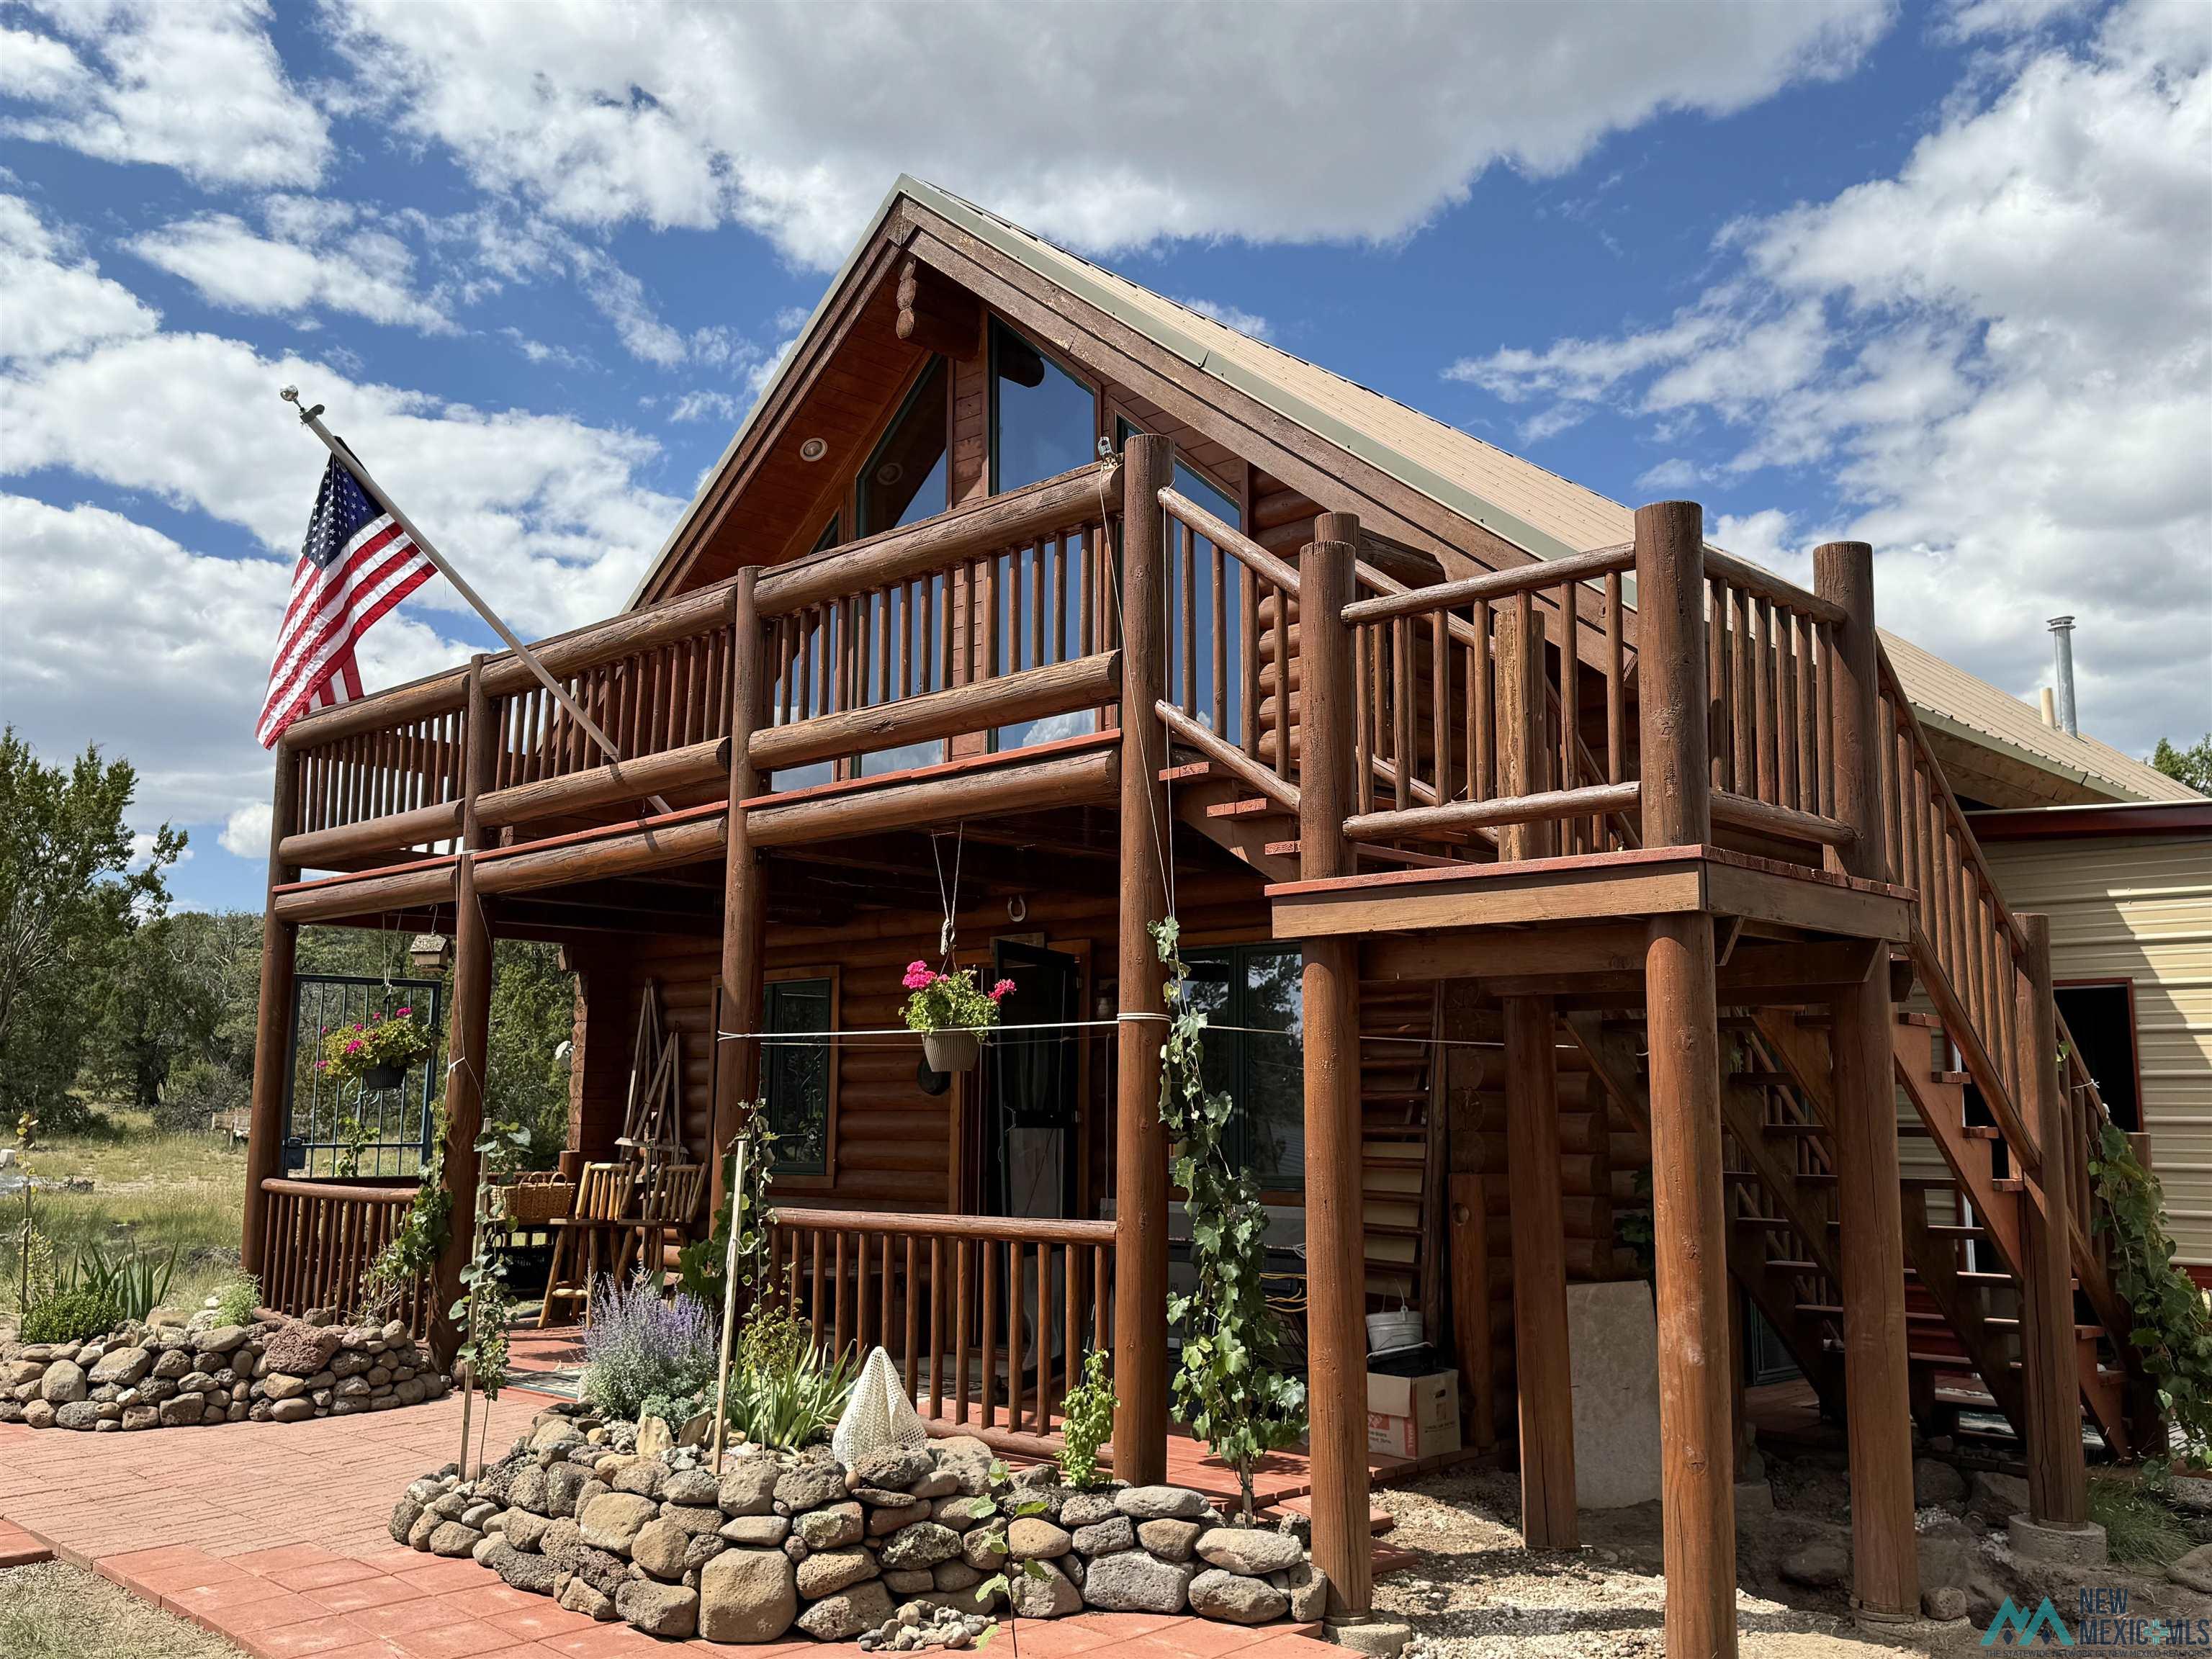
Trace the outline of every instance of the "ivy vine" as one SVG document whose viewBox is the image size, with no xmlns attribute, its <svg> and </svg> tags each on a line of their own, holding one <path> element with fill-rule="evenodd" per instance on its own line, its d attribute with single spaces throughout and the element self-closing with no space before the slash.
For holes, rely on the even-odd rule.
<svg viewBox="0 0 2212 1659">
<path fill-rule="evenodd" d="M 2125 1133 L 2106 1122 L 2087 1165 L 2100 1203 L 2091 1220 L 2092 1233 L 2111 1239 L 2114 1284 L 2132 1310 L 2134 1324 L 2129 1337 L 2156 1387 L 2168 1421 L 2181 1431 L 2185 1458 L 2193 1467 L 2212 1466 L 2212 1314 L 2197 1286 L 2173 1261 L 2175 1245 L 2166 1232 L 2161 1184 L 2136 1158 Z"/>
<path fill-rule="evenodd" d="M 428 1153 L 421 1163 L 416 1189 L 391 1240 L 372 1261 L 362 1279 L 361 1300 L 364 1314 L 380 1319 L 389 1318 L 417 1283 L 434 1275 L 438 1258 L 450 1234 L 452 1203 L 442 1181 L 446 1121 L 442 1104 L 434 1111 Z"/>
<path fill-rule="evenodd" d="M 1284 1344 L 1281 1322 L 1264 1291 L 1267 1216 L 1254 1175 L 1231 1163 L 1225 1139 L 1236 1108 L 1230 1094 L 1206 1089 L 1202 1043 L 1207 1019 L 1188 998 L 1188 969 L 1178 954 L 1179 925 L 1172 916 L 1151 927 L 1158 957 L 1167 969 L 1168 1026 L 1164 1049 L 1159 1114 L 1173 1140 L 1172 1176 L 1187 1194 L 1196 1290 L 1169 1297 L 1168 1316 L 1184 1331 L 1180 1364 L 1171 1382 L 1182 1420 L 1238 1473 L 1244 1519 L 1254 1514 L 1254 1468 L 1266 1452 L 1294 1444 L 1306 1429 L 1305 1384 L 1278 1364 Z"/>
</svg>

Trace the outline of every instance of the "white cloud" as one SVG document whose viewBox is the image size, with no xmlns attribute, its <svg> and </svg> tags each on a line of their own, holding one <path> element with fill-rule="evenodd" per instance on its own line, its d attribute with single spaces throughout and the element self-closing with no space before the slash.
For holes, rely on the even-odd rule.
<svg viewBox="0 0 2212 1659">
<path fill-rule="evenodd" d="M 1697 484 L 1705 477 L 1702 471 L 1694 462 L 1678 457 L 1666 459 L 1648 469 L 1635 480 L 1637 488 L 1647 495 L 1686 489 Z"/>
<path fill-rule="evenodd" d="M 1744 8 L 1723 4 L 1447 7 L 1383 3 L 1249 9 L 1231 7 L 802 6 L 572 5 L 552 27 L 536 8 L 434 6 L 367 0 L 342 18 L 358 99 L 375 100 L 404 137 L 441 144 L 483 188 L 521 192 L 569 223 L 704 227 L 732 221 L 763 233 L 795 261 L 834 265 L 899 171 L 915 171 L 1071 244 L 1108 250 L 1174 236 L 1392 240 L 1464 198 L 1474 177 L 1498 161 L 1543 173 L 1568 168 L 1603 137 L 1668 108 L 1722 113 L 1765 99 L 1791 81 L 1847 72 L 1888 22 L 1880 0 Z M 1315 65 L 1325 65 L 1336 119 L 1282 119 L 1313 95 Z M 913 65 L 930 64 L 930 119 L 915 120 Z"/>
<path fill-rule="evenodd" d="M 58 235 L 21 198 L 0 194 L 0 290 L 8 297 L 0 309 L 0 362 L 27 362 L 52 357 L 98 341 L 149 335 L 159 325 L 159 315 L 118 283 L 99 275 L 96 264 L 75 257 L 65 237 Z"/>
<path fill-rule="evenodd" d="M 261 801 L 238 807 L 228 815 L 218 836 L 220 846 L 237 856 L 250 860 L 267 854 L 273 819 L 273 807 L 269 801 Z"/>
<path fill-rule="evenodd" d="M 1848 520 L 1831 531 L 1874 543 L 1886 620 L 2015 694 L 2032 696 L 2045 670 L 2045 617 L 2075 611 L 2085 724 L 2138 753 L 2163 732 L 2200 733 L 2212 720 L 2203 665 L 2212 629 L 2212 7 L 2144 4 L 2112 11 L 2085 45 L 2022 46 L 1993 87 L 1971 81 L 1896 173 L 1726 233 L 1723 250 L 1738 266 L 1663 325 L 1467 361 L 1449 371 L 1506 398 L 1541 400 L 1540 421 L 1608 404 L 1641 416 L 1713 416 L 1742 439 L 1724 465 L 1741 477 L 1771 465 L 1814 469 Z M 1751 555 L 1784 556 L 1790 527 L 1775 514 L 1725 521 Z M 1981 32 L 2006 25 L 1995 14 L 1960 19 Z"/>
<path fill-rule="evenodd" d="M 0 133 L 68 147 L 103 161 L 168 165 L 202 184 L 258 187 L 315 185 L 327 163 L 331 146 L 325 115 L 289 82 L 269 34 L 270 8 L 259 0 L 93 0 L 75 3 L 37 3 L 46 32 L 10 30 L 0 38 L 0 91 L 36 107 L 0 120 Z"/>
<path fill-rule="evenodd" d="M 1255 339 L 1267 340 L 1273 338 L 1268 319 L 1234 306 L 1200 297 L 1183 297 L 1177 301 L 1186 307 Z"/>
<path fill-rule="evenodd" d="M 683 422 L 706 421 L 731 422 L 740 413 L 736 398 L 726 393 L 711 391 L 696 391 L 678 397 L 671 406 L 667 416 L 671 421 Z"/>
<path fill-rule="evenodd" d="M 269 763 L 251 735 L 289 583 L 288 562 L 266 557 L 225 558 L 200 554 L 123 515 L 88 504 L 63 508 L 14 494 L 0 494 L 0 536 L 8 548 L 0 586 L 0 699 L 17 730 L 48 756 L 80 750 L 88 739 L 136 764 L 141 778 L 133 817 L 189 823 L 223 823 L 242 804 L 269 796 Z M 462 650 L 407 613 L 395 611 L 363 640 L 363 675 L 371 685 L 395 683 L 450 662 Z M 258 854 L 266 854 L 265 805 Z"/>
<path fill-rule="evenodd" d="M 404 242 L 387 231 L 357 224 L 356 214 L 343 204 L 285 196 L 272 199 L 264 210 L 271 232 L 263 235 L 231 214 L 205 213 L 165 225 L 131 242 L 132 252 L 189 283 L 212 305 L 247 313 L 295 313 L 319 309 L 351 313 L 377 323 L 408 326 L 434 334 L 457 331 L 438 298 L 414 291 L 414 254 Z"/>
</svg>

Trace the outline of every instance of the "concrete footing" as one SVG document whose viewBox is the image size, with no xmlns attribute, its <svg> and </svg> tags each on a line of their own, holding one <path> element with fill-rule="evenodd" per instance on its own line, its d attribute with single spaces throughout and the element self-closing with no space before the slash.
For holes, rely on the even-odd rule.
<svg viewBox="0 0 2212 1659">
<path fill-rule="evenodd" d="M 1329 1641 L 1373 1659 L 1398 1659 L 1413 1635 L 1409 1626 L 1384 1615 L 1346 1613 L 1329 1616 L 1325 1621 L 1325 1634 Z"/>
<path fill-rule="evenodd" d="M 2039 1524 L 2025 1515 L 2012 1516 L 2008 1525 L 2008 1541 L 2014 1554 L 2022 1559 L 2050 1565 L 2073 1566 L 2100 1566 L 2109 1560 L 2106 1528 L 2090 1522 L 2072 1528 Z"/>
</svg>

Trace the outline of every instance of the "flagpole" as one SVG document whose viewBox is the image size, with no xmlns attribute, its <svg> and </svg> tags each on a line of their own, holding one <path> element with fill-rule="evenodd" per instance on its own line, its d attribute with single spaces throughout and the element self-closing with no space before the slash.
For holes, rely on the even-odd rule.
<svg viewBox="0 0 2212 1659">
<path fill-rule="evenodd" d="M 618 765 L 623 757 L 616 744 L 576 702 L 570 693 L 466 581 L 377 483 L 357 457 L 321 422 L 321 405 L 304 405 L 296 387 L 286 386 L 279 392 L 282 398 L 299 408 L 300 418 L 362 488 L 374 503 L 393 520 L 415 545 L 538 678 L 568 714 L 605 752 L 611 762 Z M 653 793 L 646 797 L 656 811 L 665 814 L 671 810 L 664 799 Z"/>
</svg>

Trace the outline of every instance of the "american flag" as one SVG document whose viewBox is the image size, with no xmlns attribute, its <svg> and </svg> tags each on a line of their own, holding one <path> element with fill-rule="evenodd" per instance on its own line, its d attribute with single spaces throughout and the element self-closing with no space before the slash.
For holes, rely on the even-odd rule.
<svg viewBox="0 0 2212 1659">
<path fill-rule="evenodd" d="M 312 708 L 336 704 L 360 696 L 362 690 L 354 651 L 357 641 L 375 622 L 434 574 L 434 567 L 389 514 L 382 512 L 349 470 L 334 455 L 327 467 L 293 580 L 290 599 L 280 632 L 256 735 L 264 748 L 272 746 L 292 721 Z"/>
</svg>

